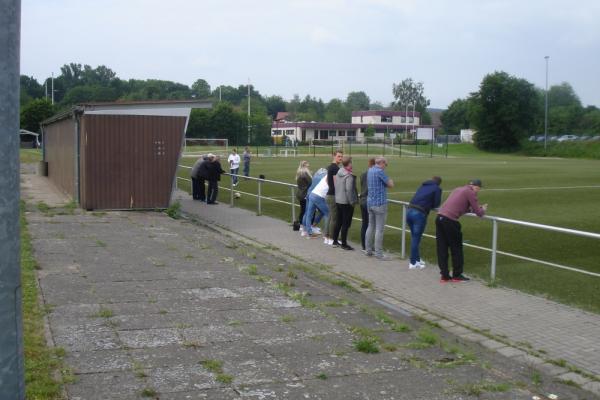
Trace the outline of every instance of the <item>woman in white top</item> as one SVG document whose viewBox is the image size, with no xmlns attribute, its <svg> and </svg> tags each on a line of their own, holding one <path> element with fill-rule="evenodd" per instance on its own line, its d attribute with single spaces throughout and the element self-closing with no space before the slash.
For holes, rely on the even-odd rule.
<svg viewBox="0 0 600 400">
<path fill-rule="evenodd" d="M 317 235 L 313 233 L 312 226 L 318 224 L 322 218 L 328 217 L 329 212 L 327 204 L 325 199 L 327 194 L 328 188 L 327 180 L 321 178 L 320 180 L 308 196 L 308 203 L 306 212 L 305 212 L 303 224 L 308 237 L 316 237 Z M 320 212 L 316 215 L 312 224 L 311 224 L 312 215 L 314 215 L 316 209 Z M 313 181 L 316 179 L 316 174 Z"/>
</svg>

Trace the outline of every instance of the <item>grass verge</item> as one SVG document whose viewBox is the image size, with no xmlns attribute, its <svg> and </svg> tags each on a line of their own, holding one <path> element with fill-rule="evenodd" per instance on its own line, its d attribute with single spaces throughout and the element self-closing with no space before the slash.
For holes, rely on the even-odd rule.
<svg viewBox="0 0 600 400">
<path fill-rule="evenodd" d="M 57 371 L 65 373 L 61 357 L 65 354 L 63 349 L 52 349 L 47 346 L 44 329 L 44 320 L 45 311 L 38 301 L 38 290 L 35 270 L 37 265 L 32 253 L 31 239 L 24 214 L 25 210 L 25 204 L 22 200 L 20 207 L 21 243 L 21 264 L 23 323 L 24 345 L 26 398 L 31 400 L 40 399 L 50 400 L 55 399 L 62 399 L 62 381 L 55 378 Z"/>
</svg>

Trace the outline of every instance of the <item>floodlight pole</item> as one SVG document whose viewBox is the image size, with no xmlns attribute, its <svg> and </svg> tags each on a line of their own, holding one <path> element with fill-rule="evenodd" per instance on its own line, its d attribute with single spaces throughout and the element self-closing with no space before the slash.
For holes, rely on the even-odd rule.
<svg viewBox="0 0 600 400">
<path fill-rule="evenodd" d="M 250 78 L 248 78 L 248 97 L 247 124 L 248 135 L 247 144 L 250 144 L 251 136 L 251 127 L 250 123 L 251 107 L 251 99 L 250 82 Z"/>
<path fill-rule="evenodd" d="M 21 4 L 20 0 L 0 0 L 0 44 L 0 118 L 0 256 L 2 260 L 0 264 L 0 333 L 0 399 L 14 399 L 21 400 L 25 398 L 22 314 L 22 293 L 20 263 L 19 188 L 19 110 L 20 80 L 20 34 Z"/>
<path fill-rule="evenodd" d="M 546 66 L 545 92 L 545 108 L 544 129 L 544 154 L 546 154 L 547 144 L 547 140 L 548 118 L 548 64 L 549 56 L 545 56 Z"/>
</svg>

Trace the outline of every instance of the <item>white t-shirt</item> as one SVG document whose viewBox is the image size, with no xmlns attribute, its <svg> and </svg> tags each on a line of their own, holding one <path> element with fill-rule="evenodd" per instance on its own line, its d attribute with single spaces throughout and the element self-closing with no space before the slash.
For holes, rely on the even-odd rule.
<svg viewBox="0 0 600 400">
<path fill-rule="evenodd" d="M 319 196 L 319 197 L 326 198 L 328 190 L 328 185 L 326 176 L 324 176 L 315 187 L 312 192 L 313 193 Z"/>
<path fill-rule="evenodd" d="M 234 155 L 233 153 L 229 155 L 228 160 L 231 169 L 235 169 L 239 168 L 240 162 L 240 158 L 239 154 L 235 153 Z"/>
</svg>

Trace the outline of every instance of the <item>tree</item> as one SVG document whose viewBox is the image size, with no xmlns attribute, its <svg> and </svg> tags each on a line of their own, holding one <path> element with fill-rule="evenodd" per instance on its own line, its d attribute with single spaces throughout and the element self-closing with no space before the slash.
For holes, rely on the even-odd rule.
<svg viewBox="0 0 600 400">
<path fill-rule="evenodd" d="M 405 110 L 408 106 L 414 105 L 417 111 L 422 112 L 426 110 L 431 101 L 424 96 L 424 86 L 422 82 L 415 83 L 412 78 L 408 78 L 397 84 L 393 84 L 393 93 L 395 100 L 395 108 L 399 110 Z"/>
<path fill-rule="evenodd" d="M 203 79 L 198 79 L 191 85 L 192 93 L 199 99 L 203 99 L 211 97 L 211 88 L 207 81 Z"/>
<path fill-rule="evenodd" d="M 468 100 L 464 99 L 457 99 L 450 104 L 447 110 L 444 111 L 441 115 L 441 120 L 445 134 L 458 134 L 461 129 L 469 128 L 468 111 Z"/>
<path fill-rule="evenodd" d="M 280 96 L 273 95 L 275 96 L 270 96 L 265 98 L 265 104 L 267 108 L 267 113 L 274 118 L 278 112 L 282 112 L 286 111 L 286 103 L 284 99 Z"/>
<path fill-rule="evenodd" d="M 559 85 L 555 85 L 551 86 L 548 92 L 548 99 L 549 107 L 564 106 L 566 107 L 571 106 L 582 108 L 581 102 L 579 98 L 570 84 L 566 82 L 563 82 Z"/>
<path fill-rule="evenodd" d="M 479 91 L 471 95 L 468 116 L 473 127 L 477 129 L 477 133 L 475 137 L 475 143 L 478 148 L 493 151 L 509 151 L 518 149 L 520 140 L 528 135 L 535 126 L 536 116 L 540 113 L 538 93 L 535 89 L 534 85 L 525 80 L 511 76 L 504 72 L 496 72 L 485 76 L 480 86 Z"/>
<path fill-rule="evenodd" d="M 21 129 L 25 129 L 34 132 L 40 132 L 40 122 L 54 115 L 54 108 L 51 103 L 51 102 L 45 99 L 35 99 L 28 103 L 28 104 L 21 108 L 20 115 L 20 125 Z"/>
<path fill-rule="evenodd" d="M 326 110 L 324 120 L 326 122 L 351 122 L 351 112 L 347 105 L 339 99 L 332 99 L 326 106 Z"/>
<path fill-rule="evenodd" d="M 581 121 L 581 128 L 584 133 L 592 134 L 596 134 L 596 135 L 600 134 L 600 110 L 594 106 L 590 106 L 586 108 L 586 109 Z"/>
<path fill-rule="evenodd" d="M 34 99 L 42 98 L 45 94 L 43 86 L 38 83 L 37 80 L 32 77 L 21 75 L 20 78 L 20 100 L 22 105 L 23 105 Z"/>
<path fill-rule="evenodd" d="M 362 91 L 356 92 L 350 92 L 347 96 L 346 105 L 350 111 L 369 110 L 370 100 L 366 93 Z"/>
<path fill-rule="evenodd" d="M 212 131 L 211 136 L 217 138 L 227 138 L 232 144 L 237 146 L 246 141 L 245 138 L 247 134 L 246 124 L 241 113 L 237 112 L 230 103 L 224 101 L 217 103 L 211 115 L 210 124 Z"/>
</svg>

